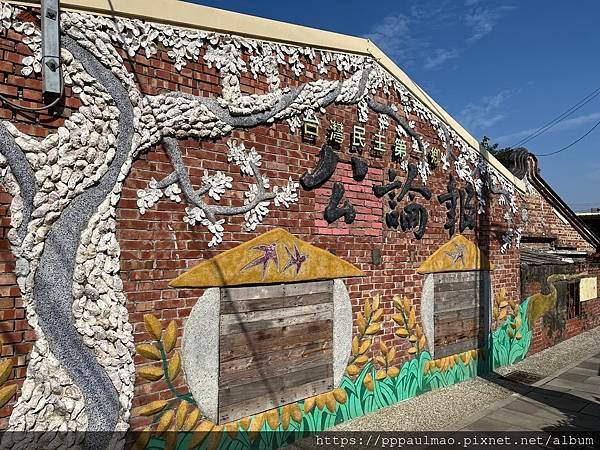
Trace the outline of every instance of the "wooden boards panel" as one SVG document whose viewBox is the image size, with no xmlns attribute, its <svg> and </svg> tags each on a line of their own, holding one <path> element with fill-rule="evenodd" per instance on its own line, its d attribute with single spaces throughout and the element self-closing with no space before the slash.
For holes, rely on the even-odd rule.
<svg viewBox="0 0 600 450">
<path fill-rule="evenodd" d="M 235 420 L 333 389 L 333 281 L 314 282 L 261 286 L 222 288 L 220 327 L 219 412 L 219 423 Z"/>
<path fill-rule="evenodd" d="M 477 271 L 465 271 L 434 274 L 434 342 L 436 358 L 446 356 L 474 348 L 478 348 L 485 337 L 483 333 L 487 332 L 489 317 L 489 278 L 487 272 Z"/>
</svg>

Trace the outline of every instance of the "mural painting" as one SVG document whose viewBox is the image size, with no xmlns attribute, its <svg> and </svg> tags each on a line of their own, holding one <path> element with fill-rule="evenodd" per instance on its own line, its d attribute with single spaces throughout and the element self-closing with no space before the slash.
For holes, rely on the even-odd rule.
<svg viewBox="0 0 600 450">
<path fill-rule="evenodd" d="M 132 423 L 143 423 L 134 448 L 278 448 L 290 442 L 430 390 L 445 387 L 525 357 L 531 345 L 533 327 L 558 301 L 554 282 L 570 280 L 571 275 L 551 275 L 551 294 L 537 293 L 521 302 L 493 283 L 508 284 L 495 272 L 503 257 L 517 259 L 522 232 L 515 181 L 460 134 L 373 57 L 129 19 L 64 10 L 60 15 L 61 67 L 71 110 L 41 133 L 18 118 L 0 121 L 0 165 L 3 187 L 12 197 L 8 234 L 16 278 L 33 341 L 18 378 L 14 357 L 0 359 L 0 405 L 9 408 L 8 431 L 44 430 L 49 433 L 29 433 L 14 440 L 6 433 L 0 447 L 18 449 L 42 445 L 107 449 L 124 445 L 123 433 L 64 434 L 55 431 L 127 431 Z M 132 299 L 149 274 L 124 281 L 122 263 L 138 259 L 121 251 L 128 220 L 140 227 L 136 232 L 168 230 L 171 262 L 154 293 L 180 308 L 172 320 L 146 304 L 142 325 Z M 41 39 L 38 10 L 0 2 L 1 39 L 16 39 L 31 55 L 21 58 L 10 77 L 35 78 L 41 71 Z M 194 79 L 194 88 L 142 86 L 139 66 L 147 61 L 170 66 L 169 79 Z M 154 245 L 139 262 L 153 264 L 160 249 Z M 179 259 L 179 237 L 187 233 L 184 246 L 195 249 Z M 582 289 L 587 302 L 594 296 L 591 280 Z M 490 254 L 474 243 L 486 237 Z M 158 214 L 170 200 L 168 220 Z M 166 390 L 154 393 L 155 383 L 165 383 Z M 188 305 L 186 295 L 201 288 Z M 487 229 L 493 218 L 496 236 Z"/>
<path fill-rule="evenodd" d="M 190 448 L 202 444 L 201 448 L 239 449 L 244 448 L 277 448 L 314 433 L 436 388 L 442 388 L 523 359 L 527 353 L 531 336 L 527 318 L 528 298 L 521 305 L 506 299 L 503 290 L 493 302 L 494 330 L 483 341 L 469 340 L 463 351 L 433 357 L 431 344 L 418 317 L 424 318 L 424 311 L 406 296 L 393 295 L 393 314 L 384 314 L 383 295 L 378 294 L 362 300 L 361 310 L 352 318 L 349 309 L 337 318 L 334 293 L 333 356 L 330 341 L 322 340 L 321 334 L 329 332 L 321 319 L 328 317 L 316 308 L 324 303 L 315 303 L 310 311 L 301 310 L 307 302 L 321 302 L 314 297 L 321 282 L 296 284 L 295 272 L 287 273 L 277 268 L 286 266 L 278 255 L 294 258 L 294 254 L 285 250 L 294 245 L 302 253 L 324 263 L 307 268 L 304 280 L 364 275 L 359 270 L 327 252 L 300 240 L 281 229 L 276 229 L 200 264 L 170 283 L 174 287 L 221 286 L 221 294 L 210 289 L 200 298 L 185 326 L 182 348 L 185 372 L 193 398 L 175 392 L 172 401 L 164 400 L 139 407 L 133 413 L 153 416 L 155 425 L 140 435 L 137 446 Z M 494 270 L 486 255 L 475 244 L 458 234 L 423 263 L 419 271 L 424 274 L 434 271 L 453 273 Z M 236 350 L 228 338 L 219 340 L 218 334 L 226 332 L 232 325 L 251 350 L 242 365 L 252 378 L 239 374 L 234 378 L 248 395 L 268 393 L 249 402 L 242 401 L 224 409 L 231 412 L 219 414 L 219 403 L 230 398 L 236 387 L 218 386 L 231 378 L 228 367 Z M 290 331 L 294 328 L 270 310 L 274 296 L 277 308 L 288 309 L 295 321 L 307 319 L 316 327 L 303 326 L 302 330 L 310 332 L 305 343 L 302 339 L 294 339 L 296 347 L 286 344 L 278 334 L 276 343 L 270 343 L 266 359 L 260 343 L 251 341 L 265 337 L 254 332 L 267 318 L 260 314 L 268 310 L 268 326 L 282 325 Z M 332 380 L 314 385 L 311 378 L 293 378 L 298 368 L 290 367 L 281 370 L 286 381 L 276 381 L 278 353 L 285 353 L 285 366 L 311 367 L 308 371 L 318 379 L 323 377 L 320 371 L 327 359 L 302 359 L 306 351 L 333 357 Z M 163 355 L 162 364 L 145 370 L 155 372 L 148 379 L 180 373 L 181 359 L 175 352 L 175 364 Z M 267 272 L 263 274 L 262 263 L 257 266 L 255 253 L 263 253 L 267 242 L 276 243 Z M 349 327 L 344 338 L 335 328 L 337 320 L 353 321 L 356 332 L 352 337 Z M 152 316 L 148 316 L 147 325 L 149 332 L 160 340 L 160 323 Z M 152 353 L 157 360 L 165 345 L 157 340 L 157 347 L 148 353 L 146 343 L 137 347 L 146 355 Z M 381 331 L 390 324 L 397 339 L 390 343 L 385 341 Z M 254 273 L 242 281 L 234 275 L 248 266 L 255 267 Z M 171 342 L 176 334 L 172 321 L 164 335 L 164 342 Z M 306 380 L 297 401 L 289 403 L 294 397 L 293 382 L 298 384 Z M 339 282 L 339 302 L 350 302 L 342 282 Z M 230 284 L 248 284 L 239 295 L 226 287 Z M 457 264 L 454 251 L 461 245 L 462 260 Z M 160 443 L 164 430 L 179 431 L 164 434 L 171 442 Z M 256 414 L 241 416 L 254 407 Z M 257 389 L 255 378 L 266 390 Z M 260 312 L 245 322 L 254 310 Z M 228 319 L 233 311 L 236 316 L 233 321 Z"/>
</svg>

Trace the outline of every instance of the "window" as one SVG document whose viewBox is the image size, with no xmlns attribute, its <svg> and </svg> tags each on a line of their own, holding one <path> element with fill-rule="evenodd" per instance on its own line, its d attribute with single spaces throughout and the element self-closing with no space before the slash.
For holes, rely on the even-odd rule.
<svg viewBox="0 0 600 450">
<path fill-rule="evenodd" d="M 486 346 L 489 331 L 491 292 L 490 280 L 488 271 L 460 271 L 458 272 L 435 273 L 427 277 L 424 289 L 422 317 L 426 335 L 429 342 L 429 350 L 432 357 L 439 358 Z"/>
<path fill-rule="evenodd" d="M 322 393 L 333 390 L 333 281 L 310 282 L 225 288 L 221 289 L 219 354 L 220 358 L 218 404 L 218 423 L 225 423 Z"/>
<path fill-rule="evenodd" d="M 567 319 L 572 319 L 580 316 L 581 312 L 580 292 L 579 279 L 578 281 L 572 282 L 567 283 L 566 295 Z"/>
</svg>

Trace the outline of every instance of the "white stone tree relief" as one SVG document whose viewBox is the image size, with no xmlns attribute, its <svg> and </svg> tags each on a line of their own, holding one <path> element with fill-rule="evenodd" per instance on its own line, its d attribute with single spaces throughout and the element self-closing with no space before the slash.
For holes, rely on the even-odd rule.
<svg viewBox="0 0 600 450">
<path fill-rule="evenodd" d="M 255 183 L 249 185 L 249 190 L 244 193 L 244 205 L 239 207 L 211 205 L 202 200 L 202 196 L 207 196 L 218 202 L 228 189 L 232 189 L 232 178 L 219 171 L 211 176 L 206 169 L 202 178 L 202 185 L 198 190 L 194 190 L 181 158 L 175 140 L 166 137 L 163 142 L 174 166 L 174 171 L 159 182 L 151 180 L 147 189 L 138 191 L 138 207 L 142 214 L 151 207 L 165 194 L 172 200 L 177 202 L 181 201 L 180 193 L 184 193 L 186 199 L 192 206 L 186 208 L 186 216 L 183 220 L 193 226 L 199 224 L 207 228 L 214 235 L 207 246 L 215 246 L 222 242 L 225 219 L 218 219 L 218 217 L 244 214 L 246 231 L 254 231 L 268 213 L 271 202 L 277 207 L 284 206 L 288 208 L 290 204 L 298 201 L 298 192 L 299 184 L 290 178 L 284 187 L 275 186 L 271 189 L 269 178 L 260 174 L 261 157 L 253 147 L 248 151 L 243 143 L 239 144 L 234 140 L 228 142 L 228 161 L 238 166 L 242 174 L 254 178 Z"/>
<path fill-rule="evenodd" d="M 0 160 L 5 188 L 12 194 L 10 242 L 16 259 L 16 276 L 36 340 L 28 361 L 26 380 L 8 423 L 12 431 L 41 430 L 49 433 L 6 434 L 1 448 L 32 448 L 49 439 L 48 447 L 68 447 L 104 448 L 123 445 L 122 436 L 109 434 L 92 435 L 53 433 L 57 431 L 127 430 L 135 380 L 133 335 L 119 272 L 120 249 L 116 237 L 116 211 L 123 183 L 135 159 L 146 150 L 162 143 L 171 161 L 174 172 L 137 193 L 140 212 L 153 207 L 161 196 L 187 203 L 185 222 L 205 227 L 214 235 L 209 245 L 220 243 L 226 216 L 244 215 L 246 229 L 253 230 L 273 207 L 282 208 L 298 200 L 298 185 L 292 178 L 284 186 L 274 186 L 260 173 L 261 157 L 254 149 L 229 140 L 229 159 L 251 183 L 242 206 L 232 207 L 219 205 L 220 198 L 233 188 L 233 179 L 222 172 L 205 173 L 200 187 L 193 188 L 176 139 L 221 139 L 233 131 L 286 120 L 292 129 L 304 114 L 312 114 L 334 104 L 359 104 L 362 120 L 370 110 L 394 120 L 418 148 L 424 145 L 400 113 L 415 113 L 436 130 L 448 153 L 467 178 L 495 172 L 484 161 L 401 85 L 369 58 L 269 43 L 130 20 L 65 12 L 61 14 L 62 67 L 65 80 L 83 104 L 56 131 L 41 141 L 18 131 L 10 122 L 0 122 Z M 159 44 L 167 48 L 178 69 L 198 58 L 203 48 L 205 61 L 221 71 L 222 95 L 213 99 L 174 92 L 151 96 L 142 94 L 116 48 L 123 48 L 131 57 L 142 49 L 151 58 Z M 0 2 L 0 28 L 11 28 L 25 35 L 23 42 L 31 48 L 34 56 L 24 59 L 24 76 L 40 70 L 40 41 L 37 26 L 17 20 L 20 9 Z M 322 75 L 332 68 L 339 73 L 340 80 L 319 79 L 294 88 L 282 87 L 278 66 L 288 66 L 297 75 L 303 72 L 304 62 L 314 62 Z M 240 89 L 240 74 L 249 70 L 254 76 L 265 75 L 271 92 L 263 95 L 244 95 Z M 386 95 L 392 88 L 402 100 L 400 107 L 380 104 L 370 96 L 375 93 Z M 249 65 L 241 57 L 242 53 L 250 54 Z"/>
</svg>

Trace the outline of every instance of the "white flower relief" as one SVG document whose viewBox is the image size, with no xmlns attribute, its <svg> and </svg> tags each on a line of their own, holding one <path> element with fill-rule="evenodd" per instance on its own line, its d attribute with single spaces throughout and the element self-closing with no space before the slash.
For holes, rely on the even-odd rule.
<svg viewBox="0 0 600 450">
<path fill-rule="evenodd" d="M 380 131 L 384 131 L 388 129 L 389 125 L 389 118 L 387 115 L 381 114 L 378 117 L 378 124 Z"/>
<path fill-rule="evenodd" d="M 187 216 L 183 219 L 185 223 L 187 223 L 192 226 L 194 226 L 199 223 L 206 219 L 205 214 L 203 210 L 197 207 L 186 207 L 185 210 Z"/>
<path fill-rule="evenodd" d="M 232 184 L 233 178 L 225 175 L 223 172 L 219 171 L 214 175 L 209 175 L 208 171 L 204 169 L 204 174 L 202 178 L 202 181 L 204 185 L 209 187 L 208 195 L 215 200 L 219 201 L 221 197 L 227 190 L 232 188 Z"/>
<path fill-rule="evenodd" d="M 275 186 L 273 190 L 276 194 L 274 200 L 274 204 L 278 207 L 283 204 L 287 209 L 291 203 L 296 203 L 298 200 L 298 195 L 299 183 L 293 181 L 291 177 L 288 179 L 288 183 L 285 187 L 281 188 L 279 186 Z"/>
<path fill-rule="evenodd" d="M 181 202 L 181 197 L 179 194 L 183 193 L 182 192 L 180 187 L 178 183 L 175 183 L 165 188 L 164 193 L 168 196 L 170 200 L 179 203 Z"/>
<path fill-rule="evenodd" d="M 257 167 L 260 167 L 262 158 L 258 153 L 254 147 L 253 147 L 247 152 L 244 143 L 237 144 L 238 141 L 232 140 L 227 143 L 229 148 L 228 161 L 232 162 L 240 167 L 242 174 L 249 175 L 253 175 L 253 171 L 251 165 L 252 164 Z"/>
<path fill-rule="evenodd" d="M 363 98 L 357 105 L 358 119 L 359 122 L 364 123 L 368 122 L 368 115 L 369 109 L 367 103 Z"/>
<path fill-rule="evenodd" d="M 163 192 L 159 189 L 157 189 L 157 181 L 153 178 L 152 178 L 147 189 L 141 189 L 137 191 L 137 201 L 136 203 L 141 215 L 145 214 L 146 210 L 153 207 L 159 200 L 163 196 Z"/>
<path fill-rule="evenodd" d="M 223 225 L 226 220 L 222 219 L 212 222 L 207 218 L 203 210 L 197 207 L 188 207 L 185 209 L 187 216 L 182 220 L 192 226 L 200 224 L 206 227 L 214 235 L 208 245 L 210 247 L 216 246 L 222 242 L 224 229 Z"/>
<path fill-rule="evenodd" d="M 264 217 L 268 214 L 269 210 L 270 201 L 260 201 L 254 208 L 247 212 L 246 212 L 244 217 L 246 222 L 245 225 L 246 230 L 251 231 L 255 230 L 258 224 L 262 223 Z M 255 183 L 249 186 L 249 190 L 245 192 L 244 197 L 245 195 L 244 204 L 247 205 L 255 201 L 258 195 L 258 187 Z"/>
<path fill-rule="evenodd" d="M 291 117 L 287 119 L 286 120 L 290 129 L 291 134 L 295 134 L 296 130 L 300 129 L 302 125 L 302 121 L 300 117 L 296 115 Z"/>
</svg>

